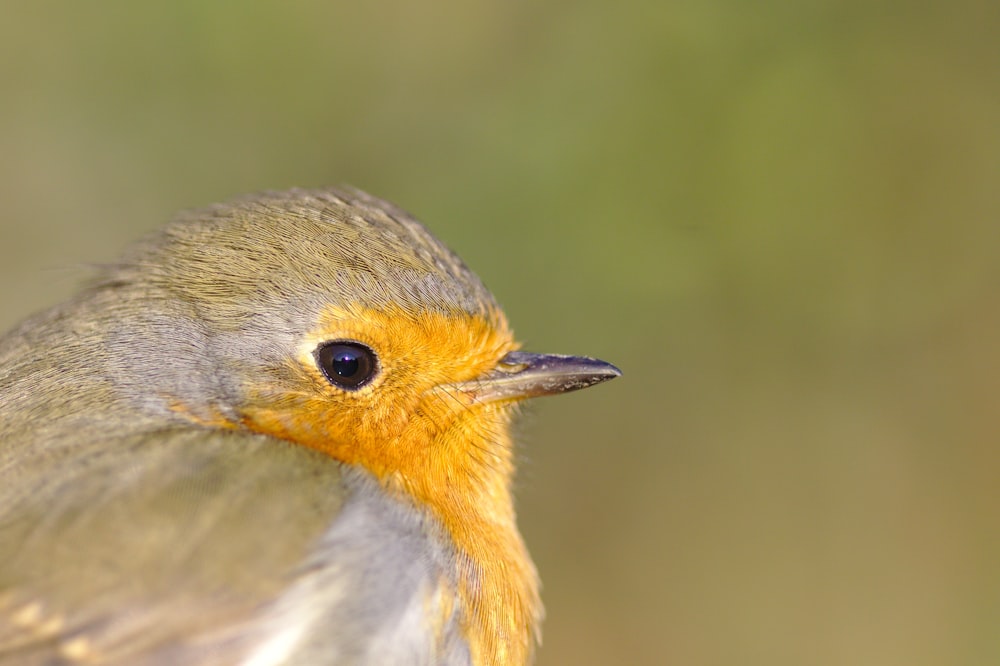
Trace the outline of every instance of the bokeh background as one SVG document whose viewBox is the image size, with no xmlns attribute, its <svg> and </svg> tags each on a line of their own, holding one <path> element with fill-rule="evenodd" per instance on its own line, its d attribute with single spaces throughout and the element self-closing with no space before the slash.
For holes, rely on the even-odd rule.
<svg viewBox="0 0 1000 666">
<path fill-rule="evenodd" d="M 788 3 L 729 0 L 642 2 L 259 2 L 81 3 L 42 0 L 6 4 L 0 28 L 0 325 L 70 295 L 87 262 L 110 260 L 128 242 L 175 212 L 259 189 L 351 183 L 412 210 L 464 257 L 496 292 L 529 350 L 593 354 L 621 365 L 625 378 L 580 394 L 539 402 L 524 418 L 519 503 L 522 527 L 543 575 L 548 614 L 539 664 L 851 665 L 1000 664 L 1000 5 L 983 0 L 917 3 L 828 0 Z"/>
</svg>

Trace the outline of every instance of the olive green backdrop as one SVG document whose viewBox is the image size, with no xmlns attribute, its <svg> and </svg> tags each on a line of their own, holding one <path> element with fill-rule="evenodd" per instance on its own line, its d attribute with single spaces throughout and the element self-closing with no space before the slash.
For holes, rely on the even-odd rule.
<svg viewBox="0 0 1000 666">
<path fill-rule="evenodd" d="M 737 0 L 638 2 L 185 2 L 9 2 L 0 23 L 0 325 L 71 294 L 87 262 L 109 260 L 130 240 L 182 209 L 261 189 L 349 182 L 413 210 L 493 287 L 529 350 L 593 354 L 621 365 L 624 378 L 584 393 L 539 402 L 523 419 L 520 522 L 543 575 L 548 614 L 539 664 L 790 665 L 991 664 L 1000 662 L 1000 43 L 1000 13 L 995 2 L 748 2 Z"/>
</svg>

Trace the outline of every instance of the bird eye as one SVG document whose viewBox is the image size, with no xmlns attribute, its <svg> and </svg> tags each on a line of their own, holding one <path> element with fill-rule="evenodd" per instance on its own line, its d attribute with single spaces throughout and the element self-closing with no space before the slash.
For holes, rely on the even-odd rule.
<svg viewBox="0 0 1000 666">
<path fill-rule="evenodd" d="M 334 385 L 347 390 L 354 390 L 363 386 L 376 374 L 377 362 L 374 352 L 366 346 L 357 342 L 345 341 L 337 341 L 326 343 L 317 348 L 315 355 L 320 368 L 328 380 Z"/>
</svg>

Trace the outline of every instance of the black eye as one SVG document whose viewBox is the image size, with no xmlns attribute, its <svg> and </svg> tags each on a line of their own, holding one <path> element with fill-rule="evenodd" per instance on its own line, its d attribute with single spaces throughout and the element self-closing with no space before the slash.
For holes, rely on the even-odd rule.
<svg viewBox="0 0 1000 666">
<path fill-rule="evenodd" d="M 377 364 L 374 352 L 366 346 L 356 342 L 344 341 L 338 341 L 321 345 L 316 351 L 316 357 L 319 367 L 330 382 L 341 388 L 351 390 L 359 388 L 365 384 L 376 374 Z"/>
</svg>

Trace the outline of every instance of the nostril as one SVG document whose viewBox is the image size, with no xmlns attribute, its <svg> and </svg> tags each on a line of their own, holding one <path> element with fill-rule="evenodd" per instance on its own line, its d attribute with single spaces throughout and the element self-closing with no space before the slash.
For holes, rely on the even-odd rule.
<svg viewBox="0 0 1000 666">
<path fill-rule="evenodd" d="M 529 359 L 530 355 L 523 352 L 508 352 L 498 363 L 497 369 L 503 372 L 512 373 L 520 372 L 526 369 L 530 364 Z"/>
</svg>

